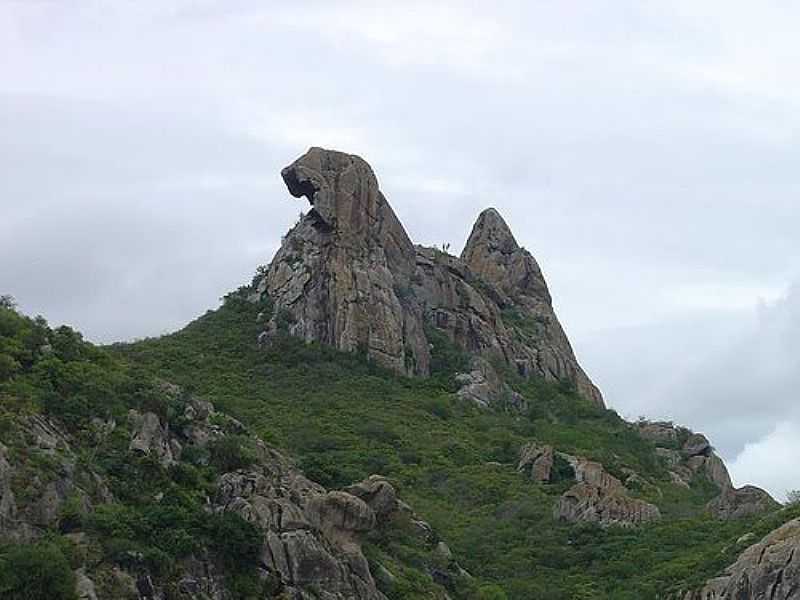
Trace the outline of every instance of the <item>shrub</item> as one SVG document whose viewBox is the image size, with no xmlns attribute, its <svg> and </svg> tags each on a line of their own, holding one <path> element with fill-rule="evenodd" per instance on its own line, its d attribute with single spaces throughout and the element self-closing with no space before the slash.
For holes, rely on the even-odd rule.
<svg viewBox="0 0 800 600">
<path fill-rule="evenodd" d="M 469 367 L 469 356 L 447 337 L 445 333 L 438 329 L 428 326 L 425 330 L 425 334 L 431 346 L 430 372 L 432 377 L 448 383 L 453 384 L 448 381 L 455 373 L 467 371 Z"/>
<path fill-rule="evenodd" d="M 219 514 L 210 515 L 205 523 L 205 527 L 210 544 L 230 570 L 239 572 L 251 570 L 256 563 L 262 544 L 262 534 L 256 526 L 250 523 L 237 514 L 230 512 L 223 512 Z"/>
<path fill-rule="evenodd" d="M 67 559 L 57 545 L 50 543 L 41 543 L 33 545 L 21 545 L 15 546 L 0 555 L 0 596 L 5 600 L 77 600 L 75 589 L 75 579 Z"/>
<path fill-rule="evenodd" d="M 228 435 L 212 442 L 209 446 L 211 465 L 223 473 L 245 468 L 249 466 L 255 462 L 256 456 L 250 439 L 244 436 Z"/>
<path fill-rule="evenodd" d="M 424 404 L 427 411 L 438 418 L 445 420 L 450 419 L 453 415 L 453 413 L 449 399 L 442 397 L 433 398 L 427 399 Z"/>
<path fill-rule="evenodd" d="M 575 472 L 571 464 L 559 454 L 555 453 L 553 461 L 553 467 L 551 471 L 551 482 L 556 483 L 564 481 L 575 480 Z"/>
</svg>

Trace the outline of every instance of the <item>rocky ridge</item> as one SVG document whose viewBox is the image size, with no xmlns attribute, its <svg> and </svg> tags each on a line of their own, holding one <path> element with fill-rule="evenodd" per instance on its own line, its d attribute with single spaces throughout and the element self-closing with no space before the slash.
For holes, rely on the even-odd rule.
<svg viewBox="0 0 800 600">
<path fill-rule="evenodd" d="M 248 433 L 243 424 L 215 410 L 212 404 L 196 398 L 188 399 L 177 430 L 156 413 L 131 410 L 126 424 L 96 421 L 95 435 L 103 438 L 120 432 L 128 438 L 127 453 L 154 460 L 166 468 L 180 465 L 183 455 L 194 454 L 229 436 L 248 438 L 256 452 L 252 464 L 221 474 L 206 504 L 207 513 L 234 513 L 258 527 L 264 534 L 258 568 L 262 580 L 272 582 L 272 597 L 300 600 L 384 600 L 360 546 L 364 537 L 382 527 L 399 523 L 415 532 L 420 546 L 436 555 L 438 538 L 432 528 L 398 498 L 392 484 L 377 475 L 342 490 L 327 490 L 304 476 L 285 456 Z M 91 555 L 92 535 L 70 525 L 70 518 L 79 522 L 100 506 L 117 502 L 102 474 L 81 463 L 73 448 L 79 445 L 54 418 L 38 416 L 20 417 L 15 424 L 16 446 L 0 446 L 0 542 L 31 543 L 54 529 L 65 530 L 84 555 Z M 141 600 L 163 600 L 169 598 L 202 598 L 206 600 L 232 600 L 231 591 L 218 558 L 209 552 L 189 557 L 176 566 L 178 587 L 168 592 L 160 579 L 132 555 L 128 569 L 87 562 L 75 569 L 76 590 L 80 599 L 129 598 Z M 450 556 L 446 563 L 431 561 L 431 576 L 446 586 L 468 575 Z M 48 461 L 48 472 L 30 474 L 29 461 Z M 173 396 L 183 394 L 176 386 L 164 385 L 164 393 Z"/>
<path fill-rule="evenodd" d="M 602 396 L 580 366 L 554 312 L 551 297 L 539 267 L 532 255 L 520 246 L 498 212 L 491 208 L 480 214 L 460 258 L 433 248 L 415 247 L 381 191 L 371 167 L 360 157 L 314 147 L 281 172 L 290 194 L 307 198 L 312 208 L 289 233 L 257 286 L 256 297 L 268 294 L 277 308 L 260 339 L 265 344 L 281 329 L 307 341 L 318 341 L 346 351 L 363 351 L 373 361 L 399 374 L 425 376 L 430 373 L 431 341 L 427 332 L 433 327 L 474 358 L 472 370 L 482 380 L 465 395 L 488 405 L 508 397 L 508 389 L 491 383 L 497 376 L 490 372 L 498 362 L 524 377 L 535 376 L 571 382 L 583 396 L 602 407 Z"/>
</svg>

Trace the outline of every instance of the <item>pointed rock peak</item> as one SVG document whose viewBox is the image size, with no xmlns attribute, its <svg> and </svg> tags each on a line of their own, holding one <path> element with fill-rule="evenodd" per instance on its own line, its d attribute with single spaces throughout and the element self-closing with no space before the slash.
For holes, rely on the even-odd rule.
<svg viewBox="0 0 800 600">
<path fill-rule="evenodd" d="M 536 261 L 528 252 L 519 246 L 508 225 L 496 209 L 490 208 L 483 211 L 478 218 L 462 253 L 461 258 L 473 272 L 482 277 L 485 281 L 493 284 L 510 298 L 519 301 L 523 295 L 537 302 L 542 301 L 549 304 L 551 300 L 546 284 Z"/>
<path fill-rule="evenodd" d="M 494 208 L 488 208 L 481 212 L 474 225 L 466 245 L 460 258 L 469 264 L 476 253 L 489 253 L 498 251 L 504 254 L 510 254 L 520 249 L 509 227 L 498 211 Z"/>
</svg>

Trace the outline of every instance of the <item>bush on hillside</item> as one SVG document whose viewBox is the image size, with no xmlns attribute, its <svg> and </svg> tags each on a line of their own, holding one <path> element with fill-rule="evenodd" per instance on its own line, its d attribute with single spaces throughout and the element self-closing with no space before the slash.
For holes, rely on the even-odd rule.
<svg viewBox="0 0 800 600">
<path fill-rule="evenodd" d="M 16 545 L 4 551 L 0 551 L 0 598 L 7 600 L 77 600 L 75 589 L 75 578 L 68 561 L 58 546 L 52 543 L 44 542 L 30 545 Z"/>
</svg>

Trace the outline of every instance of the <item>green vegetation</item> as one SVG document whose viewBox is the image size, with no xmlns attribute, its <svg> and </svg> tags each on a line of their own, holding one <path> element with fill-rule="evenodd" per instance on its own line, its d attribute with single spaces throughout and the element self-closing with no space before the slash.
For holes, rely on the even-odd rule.
<svg viewBox="0 0 800 600">
<path fill-rule="evenodd" d="M 717 488 L 700 477 L 689 490 L 673 485 L 651 445 L 613 411 L 598 409 L 568 386 L 505 375 L 510 384 L 529 401 L 528 414 L 483 410 L 455 398 L 454 373 L 467 367 L 467 357 L 435 330 L 429 332 L 433 345 L 433 377 L 424 380 L 395 377 L 356 355 L 298 341 L 282 333 L 261 349 L 255 341 L 271 309 L 268 298 L 256 304 L 246 301 L 247 287 L 227 296 L 223 305 L 171 336 L 97 349 L 67 327 L 51 329 L 44 320 L 22 317 L 5 299 L 0 305 L 0 440 L 8 447 L 19 474 L 14 490 L 20 503 L 32 494 L 31 481 L 40 485 L 60 475 L 51 457 L 31 449 L 16 435 L 15 418 L 39 412 L 57 416 L 81 442 L 78 468 L 103 473 L 116 500 L 84 516 L 77 500 L 64 505 L 58 527 L 41 544 L 0 548 L 0 595 L 4 598 L 72 598 L 73 579 L 65 533 L 79 528 L 92 534 L 100 563 L 145 569 L 169 581 L 179 561 L 205 547 L 219 557 L 238 598 L 260 597 L 269 583 L 258 582 L 254 570 L 262 532 L 232 514 L 210 516 L 202 507 L 220 473 L 251 464 L 255 456 L 249 440 L 233 432 L 204 451 L 186 451 L 181 462 L 168 468 L 149 457 L 132 458 L 128 450 L 127 411 L 132 408 L 153 411 L 178 428 L 187 399 L 181 394 L 164 394 L 162 381 L 172 382 L 207 399 L 292 456 L 310 477 L 330 488 L 342 487 L 376 472 L 390 478 L 402 497 L 445 539 L 459 561 L 475 578 L 444 581 L 452 597 L 467 600 L 649 599 L 702 582 L 732 561 L 743 548 L 734 541 L 749 531 L 760 536 L 800 511 L 797 504 L 763 518 L 732 522 L 715 522 L 702 513 Z M 532 440 L 602 462 L 611 473 L 623 479 L 631 469 L 651 484 L 632 492 L 660 506 L 665 519 L 633 530 L 556 523 L 551 512 L 557 497 L 571 485 L 570 466 L 557 462 L 553 484 L 537 484 L 515 471 L 518 448 Z M 380 586 L 391 600 L 443 597 L 435 578 L 446 577 L 434 550 L 436 540 L 421 542 L 410 523 L 400 521 L 372 533 L 364 547 Z M 118 427 L 104 432 L 102 421 L 114 417 Z M 536 325 L 524 322 L 514 325 L 522 330 Z"/>
<path fill-rule="evenodd" d="M 62 548 L 56 543 L 47 541 L 28 545 L 15 545 L 5 548 L 0 547 L 0 596 L 5 600 L 77 600 L 75 589 L 75 578 L 68 560 Z"/>
<path fill-rule="evenodd" d="M 432 332 L 434 376 L 426 380 L 395 377 L 358 357 L 284 336 L 273 340 L 268 348 L 258 348 L 255 341 L 260 329 L 256 316 L 266 308 L 246 301 L 243 293 L 233 293 L 219 310 L 208 313 L 177 334 L 116 347 L 118 353 L 140 367 L 198 392 L 257 431 L 266 440 L 290 452 L 310 477 L 331 488 L 344 486 L 376 472 L 391 478 L 406 502 L 431 523 L 453 549 L 461 565 L 477 577 L 475 589 L 456 591 L 461 597 L 525 599 L 648 598 L 707 579 L 735 557 L 736 546 L 731 542 L 759 525 L 753 521 L 719 523 L 703 515 L 703 508 L 716 489 L 700 482 L 690 491 L 672 485 L 652 446 L 613 411 L 602 410 L 581 399 L 569 386 L 537 381 L 520 381 L 507 374 L 512 384 L 531 404 L 527 415 L 482 410 L 454 399 L 452 374 L 465 366 L 465 358 L 440 333 Z M 515 472 L 515 461 L 520 445 L 532 439 L 603 462 L 612 474 L 622 477 L 627 468 L 655 483 L 663 491 L 639 490 L 639 495 L 659 505 L 666 517 L 662 522 L 636 529 L 573 526 L 556 522 L 551 515 L 554 501 L 571 484 L 567 480 L 547 485 L 536 484 Z M 415 544 L 403 537 L 402 531 L 388 531 L 372 540 L 367 550 L 374 565 L 386 567 L 396 578 L 385 590 L 392 599 L 419 598 L 431 585 Z"/>
<path fill-rule="evenodd" d="M 56 457 L 30 445 L 15 420 L 40 412 L 58 418 L 81 443 L 74 477 L 90 490 L 93 483 L 90 471 L 103 475 L 118 503 L 100 505 L 91 515 L 84 515 L 78 498 L 69 498 L 60 511 L 58 530 L 50 532 L 53 542 L 0 549 L 0 597 L 24 600 L 74 598 L 74 578 L 64 556 L 65 538 L 61 534 L 82 528 L 100 541 L 100 560 L 136 569 L 143 567 L 168 580 L 176 569 L 178 561 L 208 547 L 219 558 L 236 589 L 255 591 L 241 594 L 240 598 L 258 597 L 258 582 L 255 569 L 262 533 L 235 514 L 210 515 L 204 507 L 218 474 L 253 462 L 253 450 L 241 436 L 228 436 L 210 445 L 210 461 L 182 462 L 167 469 L 151 456 L 135 457 L 128 452 L 130 433 L 127 422 L 128 410 L 152 411 L 177 426 L 186 405 L 186 398 L 168 393 L 154 376 L 111 351 L 90 345 L 68 326 L 51 329 L 41 317 L 33 320 L 18 314 L 10 302 L 0 304 L 0 357 L 0 364 L 14 364 L 14 370 L 0 379 L 0 441 L 7 447 L 14 470 L 11 486 L 20 509 L 40 495 L 44 485 L 63 476 L 61 462 Z M 117 426 L 104 433 L 102 420 L 113 418 Z"/>
</svg>

